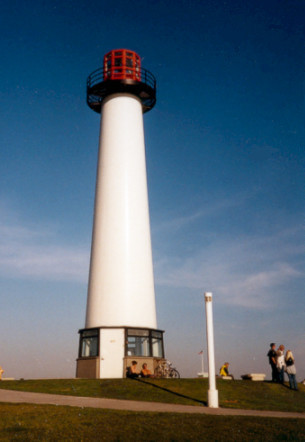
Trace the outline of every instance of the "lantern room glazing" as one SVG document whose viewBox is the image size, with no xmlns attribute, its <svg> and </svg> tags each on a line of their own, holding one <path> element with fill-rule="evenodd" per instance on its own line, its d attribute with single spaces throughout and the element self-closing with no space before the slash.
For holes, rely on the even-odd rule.
<svg viewBox="0 0 305 442">
<path fill-rule="evenodd" d="M 141 61 L 139 55 L 132 51 L 124 49 L 119 49 L 117 50 L 113 50 L 107 53 L 104 57 L 104 80 L 128 80 L 141 81 Z"/>
</svg>

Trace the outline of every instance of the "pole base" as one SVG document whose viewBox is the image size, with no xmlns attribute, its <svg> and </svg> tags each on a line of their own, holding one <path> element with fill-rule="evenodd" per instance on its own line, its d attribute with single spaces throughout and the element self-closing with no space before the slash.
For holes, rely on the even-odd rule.
<svg viewBox="0 0 305 442">
<path fill-rule="evenodd" d="M 218 390 L 208 390 L 208 407 L 213 408 L 219 408 L 218 394 Z"/>
</svg>

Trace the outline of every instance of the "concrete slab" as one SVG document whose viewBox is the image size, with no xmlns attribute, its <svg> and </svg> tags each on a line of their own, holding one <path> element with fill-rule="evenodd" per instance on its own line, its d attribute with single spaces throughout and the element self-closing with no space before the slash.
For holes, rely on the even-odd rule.
<svg viewBox="0 0 305 442">
<path fill-rule="evenodd" d="M 246 374 L 241 376 L 241 377 L 243 380 L 260 381 L 264 381 L 266 376 L 266 374 L 262 373 L 249 373 L 251 374 Z"/>
</svg>

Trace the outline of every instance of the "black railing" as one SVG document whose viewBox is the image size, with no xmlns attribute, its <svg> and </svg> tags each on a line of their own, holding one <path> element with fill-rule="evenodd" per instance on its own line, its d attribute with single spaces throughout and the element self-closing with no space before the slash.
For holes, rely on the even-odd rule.
<svg viewBox="0 0 305 442">
<path fill-rule="evenodd" d="M 129 73 L 128 66 L 123 66 L 124 72 L 121 77 L 113 79 L 108 77 L 110 70 L 102 68 L 97 69 L 90 74 L 87 80 L 87 103 L 90 108 L 99 113 L 101 112 L 101 106 L 104 98 L 114 93 L 130 93 L 139 97 L 142 103 L 143 112 L 149 111 L 156 104 L 156 80 L 152 73 L 142 67 L 136 74 L 132 70 Z"/>
<path fill-rule="evenodd" d="M 91 89 L 92 88 L 101 83 L 101 82 L 108 81 L 107 75 L 106 75 L 109 71 L 108 69 L 105 73 L 105 68 L 98 68 L 90 74 L 87 80 L 87 88 Z M 143 68 L 140 68 L 140 72 L 136 75 L 139 76 L 139 80 L 132 80 L 135 81 L 140 81 L 154 90 L 156 89 L 156 80 L 153 74 L 149 71 Z M 128 66 L 124 66 L 123 68 L 127 70 L 128 70 Z M 108 80 L 111 81 L 116 81 L 114 80 Z"/>
</svg>

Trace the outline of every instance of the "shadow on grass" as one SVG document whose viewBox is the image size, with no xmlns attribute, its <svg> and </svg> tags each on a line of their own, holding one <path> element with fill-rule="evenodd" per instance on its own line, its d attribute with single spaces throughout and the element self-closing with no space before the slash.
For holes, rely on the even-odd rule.
<svg viewBox="0 0 305 442">
<path fill-rule="evenodd" d="M 281 384 L 283 387 L 291 391 L 297 391 L 291 388 L 290 387 L 289 385 L 285 384 Z"/>
<path fill-rule="evenodd" d="M 150 386 L 164 391 L 176 396 L 181 397 L 185 399 L 191 400 L 205 406 L 208 406 L 207 401 L 202 401 L 192 397 L 181 394 L 164 387 L 162 387 L 153 383 L 142 380 L 144 379 L 138 378 L 134 378 L 132 379 L 142 384 L 145 384 Z"/>
<path fill-rule="evenodd" d="M 268 381 L 264 381 L 264 383 L 266 383 L 278 385 L 282 386 L 282 387 L 287 389 L 290 390 L 294 390 L 292 389 L 291 389 L 289 385 L 285 383 L 270 381 L 269 379 Z"/>
</svg>

